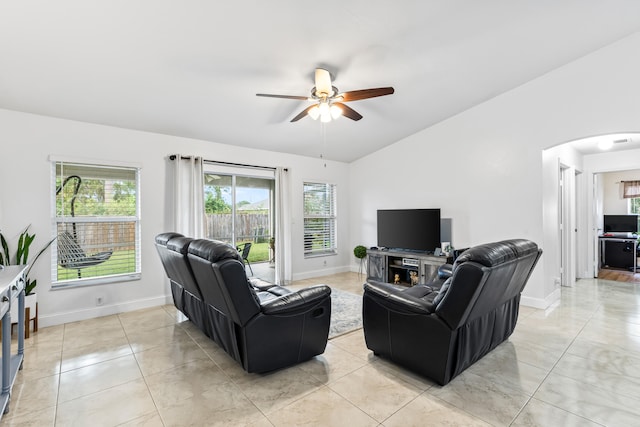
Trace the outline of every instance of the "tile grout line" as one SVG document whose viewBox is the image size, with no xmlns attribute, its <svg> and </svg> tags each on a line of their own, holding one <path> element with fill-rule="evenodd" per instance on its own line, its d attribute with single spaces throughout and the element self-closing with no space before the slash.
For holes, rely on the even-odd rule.
<svg viewBox="0 0 640 427">
<path fill-rule="evenodd" d="M 140 363 L 136 354 L 131 344 L 131 340 L 123 323 L 119 313 L 118 315 L 118 319 L 122 327 L 133 357 L 140 372 L 141 377 L 152 401 L 157 414 L 163 426 L 167 426 L 158 407 L 158 405 L 148 384 L 146 376 L 142 370 Z M 137 418 L 135 418 L 126 422 L 131 422 Z"/>
<path fill-rule="evenodd" d="M 542 385 L 548 378 L 551 374 L 555 368 L 565 355 L 570 347 L 571 347 L 578 337 L 594 317 L 597 312 L 601 309 L 601 305 L 599 305 L 596 310 L 593 311 L 579 331 L 577 331 L 571 341 L 563 351 L 559 358 L 553 365 L 549 371 L 542 380 L 533 392 L 527 399 L 525 403 L 511 421 L 508 425 L 512 425 L 518 418 L 522 412 L 525 407 L 529 404 Z M 543 402 L 561 410 L 571 414 L 595 423 L 600 424 L 593 420 L 588 419 L 580 415 L 557 406 L 548 402 L 542 401 Z"/>
</svg>

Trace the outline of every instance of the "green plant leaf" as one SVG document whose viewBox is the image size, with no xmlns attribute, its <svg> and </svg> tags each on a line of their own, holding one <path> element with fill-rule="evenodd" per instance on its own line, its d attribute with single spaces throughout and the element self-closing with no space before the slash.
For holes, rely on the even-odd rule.
<svg viewBox="0 0 640 427">
<path fill-rule="evenodd" d="M 21 265 L 23 264 L 27 264 L 29 255 L 30 247 L 35 238 L 35 234 L 31 235 L 25 229 L 24 233 L 24 237 L 22 249 L 21 260 L 19 256 L 18 259 L 17 264 Z"/>
<path fill-rule="evenodd" d="M 29 266 L 25 273 L 25 277 L 27 277 L 27 281 L 28 279 L 29 281 L 28 276 L 33 266 L 39 258 L 49 247 L 54 241 L 57 238 L 55 237 L 48 241 L 48 242 L 38 253 L 35 257 L 33 261 Z M 35 288 L 35 284 L 36 280 L 33 281 L 33 287 L 31 288 Z"/>
<path fill-rule="evenodd" d="M 37 284 L 37 279 L 33 280 L 27 279 L 25 285 L 25 295 L 28 295 L 32 293 L 35 288 Z"/>
<path fill-rule="evenodd" d="M 24 235 L 26 231 L 22 233 L 21 233 L 19 237 L 17 250 L 16 251 L 16 265 L 20 265 L 21 263 L 22 256 L 24 249 L 24 243 L 25 237 Z"/>
<path fill-rule="evenodd" d="M 49 247 L 52 244 L 56 237 L 48 241 L 48 242 L 37 254 L 31 263 L 28 262 L 30 251 L 30 247 L 36 236 L 35 234 L 29 234 L 28 231 L 30 226 L 27 226 L 24 231 L 20 234 L 18 242 L 18 247 L 16 251 L 16 265 L 28 264 L 28 267 L 25 273 L 25 293 L 28 294 L 32 293 L 37 284 L 37 280 L 32 280 L 28 277 L 31 270 L 39 258 Z M 0 262 L 4 265 L 11 265 L 9 248 L 5 237 L 0 232 L 0 242 L 4 254 L 4 258 L 0 252 Z M 7 264 L 3 264 L 5 260 Z"/>
<path fill-rule="evenodd" d="M 4 258 L 6 259 L 2 259 L 2 262 L 0 262 L 3 265 L 10 265 L 11 261 L 10 260 L 10 254 L 7 242 L 3 234 L 1 232 L 0 235 L 0 243 L 2 247 L 4 254 Z M 2 254 L 0 254 L 1 258 Z"/>
<path fill-rule="evenodd" d="M 365 258 L 367 254 L 367 250 L 365 246 L 359 245 L 358 245 L 353 249 L 354 256 L 360 259 L 361 259 Z"/>
</svg>

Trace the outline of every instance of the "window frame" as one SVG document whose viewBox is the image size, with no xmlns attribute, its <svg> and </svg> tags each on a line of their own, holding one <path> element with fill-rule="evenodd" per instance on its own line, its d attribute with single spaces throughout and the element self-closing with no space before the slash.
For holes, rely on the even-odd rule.
<svg viewBox="0 0 640 427">
<path fill-rule="evenodd" d="M 58 238 L 54 239 L 52 244 L 51 261 L 51 290 L 56 290 L 140 280 L 142 275 L 141 258 L 142 260 L 141 247 L 141 165 L 136 163 L 100 160 L 50 155 L 49 159 L 51 166 L 51 204 L 52 238 L 57 237 L 59 224 L 73 222 L 81 224 L 112 222 L 134 222 L 134 237 L 133 242 L 135 250 L 135 272 L 118 273 L 96 277 L 65 279 L 58 279 Z M 57 176 L 56 167 L 59 163 L 90 167 L 110 169 L 131 169 L 135 175 L 136 207 L 134 216 L 98 216 L 86 218 L 76 217 L 71 222 L 70 217 L 58 216 L 57 210 L 56 183 Z"/>
<path fill-rule="evenodd" d="M 304 258 L 309 258 L 329 256 L 333 256 L 338 254 L 338 234 L 337 229 L 338 225 L 337 186 L 335 183 L 306 180 L 303 183 L 303 252 Z M 307 238 L 307 220 L 317 220 L 319 219 L 324 220 L 328 222 L 329 236 L 329 246 L 324 246 L 320 249 L 307 249 L 308 245 Z M 319 187 L 324 186 L 331 190 L 325 193 L 330 202 L 325 214 L 319 213 L 311 213 L 307 212 L 306 200 L 307 186 L 314 186 Z"/>
<path fill-rule="evenodd" d="M 637 197 L 633 198 L 627 198 L 627 213 L 631 215 L 638 215 L 638 230 L 640 233 L 640 197 Z M 637 209 L 636 213 L 635 211 L 634 213 L 634 205 Z"/>
</svg>

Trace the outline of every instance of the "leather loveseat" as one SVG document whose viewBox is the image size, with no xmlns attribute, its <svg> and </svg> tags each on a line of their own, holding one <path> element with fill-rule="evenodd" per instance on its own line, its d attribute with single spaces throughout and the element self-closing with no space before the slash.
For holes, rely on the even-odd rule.
<svg viewBox="0 0 640 427">
<path fill-rule="evenodd" d="M 542 252 L 533 241 L 514 239 L 472 247 L 464 252 L 456 259 L 446 280 L 429 285 L 419 285 L 409 288 L 403 288 L 386 283 L 368 281 L 364 286 L 363 307 L 363 322 L 366 345 L 375 354 L 394 362 L 444 385 L 509 337 L 515 328 L 519 310 L 520 295 Z"/>
<path fill-rule="evenodd" d="M 331 310 L 330 288 L 325 285 L 318 285 L 295 291 L 257 279 L 248 279 L 242 259 L 236 249 L 223 242 L 206 239 L 190 239 L 176 233 L 164 233 L 156 236 L 156 246 L 170 282 L 174 305 L 209 337 L 217 343 L 248 372 L 261 373 L 289 366 L 309 359 L 324 352 L 328 338 Z"/>
</svg>

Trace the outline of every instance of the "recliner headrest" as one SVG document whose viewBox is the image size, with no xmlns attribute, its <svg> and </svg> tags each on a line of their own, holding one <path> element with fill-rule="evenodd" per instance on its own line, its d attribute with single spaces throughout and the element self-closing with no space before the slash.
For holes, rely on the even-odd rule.
<svg viewBox="0 0 640 427">
<path fill-rule="evenodd" d="M 176 237 L 184 237 L 182 234 L 174 232 L 167 232 L 159 234 L 155 237 L 155 242 L 158 244 L 166 246 L 169 240 L 170 240 Z"/>
<path fill-rule="evenodd" d="M 232 246 L 224 242 L 210 239 L 198 239 L 192 241 L 188 248 L 188 253 L 207 260 L 214 263 L 229 259 L 233 259 L 243 262 L 237 250 Z"/>
<path fill-rule="evenodd" d="M 188 246 L 194 239 L 187 237 L 179 236 L 173 238 L 167 242 L 167 248 L 170 250 L 181 253 L 182 255 L 186 255 L 188 252 Z"/>
<path fill-rule="evenodd" d="M 485 244 L 476 246 L 464 251 L 455 261 L 454 267 L 462 263 L 470 261 L 475 262 L 487 267 L 491 267 L 534 253 L 538 253 L 538 247 L 534 242 L 524 239 L 512 239 L 498 242 Z"/>
</svg>

